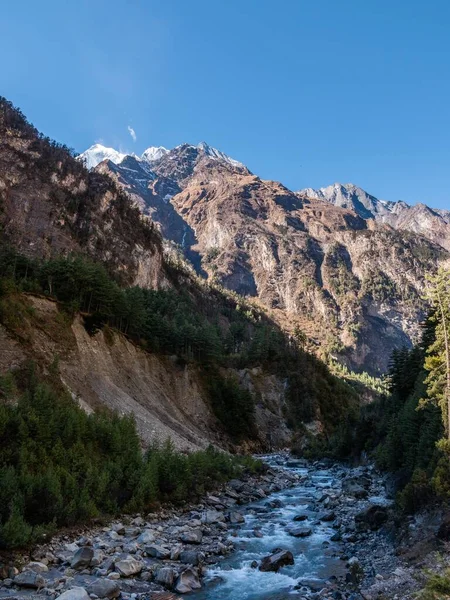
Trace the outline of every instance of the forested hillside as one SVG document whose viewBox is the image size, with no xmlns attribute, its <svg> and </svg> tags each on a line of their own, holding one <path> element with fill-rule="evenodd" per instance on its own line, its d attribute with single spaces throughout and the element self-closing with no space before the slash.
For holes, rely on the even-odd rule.
<svg viewBox="0 0 450 600">
<path fill-rule="evenodd" d="M 450 434 L 449 430 L 450 372 L 450 271 L 441 268 L 436 275 L 429 279 L 428 294 L 432 309 L 427 320 L 423 326 L 421 342 L 410 350 L 405 348 L 396 351 L 392 354 L 389 375 L 389 394 L 373 404 L 362 408 L 360 418 L 356 423 L 350 420 L 335 439 L 339 454 L 359 456 L 362 451 L 372 454 L 380 468 L 392 472 L 395 476 L 393 480 L 399 504 L 404 511 L 413 512 L 434 500 L 445 501 L 450 499 Z"/>
</svg>

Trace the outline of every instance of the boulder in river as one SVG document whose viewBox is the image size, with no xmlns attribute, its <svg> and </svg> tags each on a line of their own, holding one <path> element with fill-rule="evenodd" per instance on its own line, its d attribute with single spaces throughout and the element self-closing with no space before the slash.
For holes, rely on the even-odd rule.
<svg viewBox="0 0 450 600">
<path fill-rule="evenodd" d="M 308 515 L 301 513 L 303 514 L 299 514 L 295 516 L 294 515 L 293 521 L 300 522 L 308 519 Z"/>
<path fill-rule="evenodd" d="M 276 549 L 272 554 L 267 556 L 263 558 L 259 567 L 259 570 L 265 572 L 276 572 L 282 567 L 288 565 L 294 565 L 294 560 L 293 555 L 291 551 L 280 549 Z"/>
<path fill-rule="evenodd" d="M 309 537 L 312 533 L 312 529 L 308 527 L 298 526 L 293 526 L 288 529 L 288 532 L 290 536 L 303 538 L 304 537 Z"/>
<path fill-rule="evenodd" d="M 235 524 L 244 523 L 245 519 L 243 515 L 239 512 L 235 511 L 231 511 L 229 514 L 229 520 L 231 524 Z"/>
</svg>

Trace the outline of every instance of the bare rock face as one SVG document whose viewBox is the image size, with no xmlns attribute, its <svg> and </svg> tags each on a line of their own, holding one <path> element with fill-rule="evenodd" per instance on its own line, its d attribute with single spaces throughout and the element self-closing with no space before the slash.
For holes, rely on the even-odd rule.
<svg viewBox="0 0 450 600">
<path fill-rule="evenodd" d="M 364 219 L 373 219 L 381 223 L 385 223 L 398 230 L 410 232 L 420 235 L 450 251 L 450 210 L 433 209 L 422 203 L 411 206 L 402 201 L 383 201 L 369 194 L 361 188 L 352 184 L 342 184 L 336 183 L 327 187 L 316 190 L 312 188 L 307 188 L 301 191 L 299 195 L 325 200 L 335 205 L 352 210 Z"/>
<path fill-rule="evenodd" d="M 449 239 L 445 215 L 434 212 L 431 220 L 422 216 L 432 209 L 408 206 L 404 203 L 382 203 L 359 188 L 340 186 L 327 194 L 311 190 L 295 193 L 276 182 L 262 180 L 243 166 L 212 157 L 197 147 L 182 145 L 151 164 L 151 173 L 141 188 L 131 179 L 124 160 L 119 166 L 107 160 L 96 168 L 114 176 L 120 185 L 131 191 L 138 206 L 158 223 L 163 234 L 180 245 L 199 273 L 243 295 L 256 297 L 271 311 L 269 315 L 284 327 L 302 331 L 306 347 L 340 360 L 357 370 L 366 370 L 375 374 L 385 371 L 392 349 L 415 342 L 419 333 L 419 323 L 424 317 L 425 305 L 422 299 L 425 273 L 434 271 L 438 263 L 448 258 L 445 239 Z M 445 226 L 436 229 L 436 218 Z"/>
</svg>

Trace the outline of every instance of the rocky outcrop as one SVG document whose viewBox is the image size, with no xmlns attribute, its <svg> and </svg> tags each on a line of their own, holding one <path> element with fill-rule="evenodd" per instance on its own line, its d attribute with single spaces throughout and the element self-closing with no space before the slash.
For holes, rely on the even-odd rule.
<svg viewBox="0 0 450 600">
<path fill-rule="evenodd" d="M 337 206 L 352 210 L 364 219 L 372 219 L 389 225 L 395 229 L 420 235 L 441 246 L 450 251 L 450 211 L 441 209 L 434 209 L 421 202 L 414 205 L 410 205 L 402 201 L 383 201 L 369 194 L 361 188 L 352 184 L 342 184 L 336 183 L 327 187 L 318 189 L 308 188 L 300 191 L 298 195 L 325 200 Z"/>
<path fill-rule="evenodd" d="M 108 173 L 133 196 L 136 203 L 144 213 L 150 214 L 165 236 L 180 245 L 199 273 L 242 295 L 256 297 L 283 327 L 303 332 L 305 345 L 346 363 L 352 368 L 376 374 L 385 370 L 392 350 L 416 340 L 426 307 L 422 299 L 425 273 L 433 272 L 439 262 L 448 259 L 448 254 L 434 233 L 424 238 L 424 229 L 437 231 L 434 221 L 419 229 L 405 223 L 395 231 L 387 217 L 394 212 L 375 198 L 357 190 L 345 200 L 341 191 L 333 201 L 307 190 L 295 194 L 277 182 L 262 180 L 243 167 L 210 156 L 197 147 L 181 145 L 151 164 L 151 175 L 143 176 L 143 164 L 128 156 L 118 165 L 106 160 L 96 168 L 103 173 Z M 128 171 L 134 160 L 133 174 Z"/>
</svg>

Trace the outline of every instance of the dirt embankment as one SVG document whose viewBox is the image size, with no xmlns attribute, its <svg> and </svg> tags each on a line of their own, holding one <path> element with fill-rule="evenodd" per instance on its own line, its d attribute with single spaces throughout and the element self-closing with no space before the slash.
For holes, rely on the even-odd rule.
<svg viewBox="0 0 450 600">
<path fill-rule="evenodd" d="M 175 357 L 163 356 L 146 352 L 122 335 L 109 329 L 98 331 L 93 337 L 87 333 L 81 316 L 76 316 L 71 324 L 55 302 L 45 298 L 27 296 L 28 316 L 12 334 L 0 325 L 0 374 L 18 366 L 26 359 L 33 359 L 43 368 L 57 370 L 61 381 L 84 410 L 89 411 L 105 406 L 122 414 L 132 413 L 135 417 L 138 430 L 145 446 L 155 441 L 161 443 L 170 438 L 178 450 L 192 450 L 204 447 L 211 443 L 226 448 L 230 445 L 211 409 L 201 378 L 195 365 L 181 365 Z M 267 394 L 258 393 L 256 415 L 263 447 L 287 444 L 288 434 L 281 411 L 284 395 L 284 387 L 281 382 L 272 381 L 273 377 L 266 376 L 259 370 L 239 371 L 238 376 L 247 388 L 258 391 L 267 387 Z"/>
</svg>

